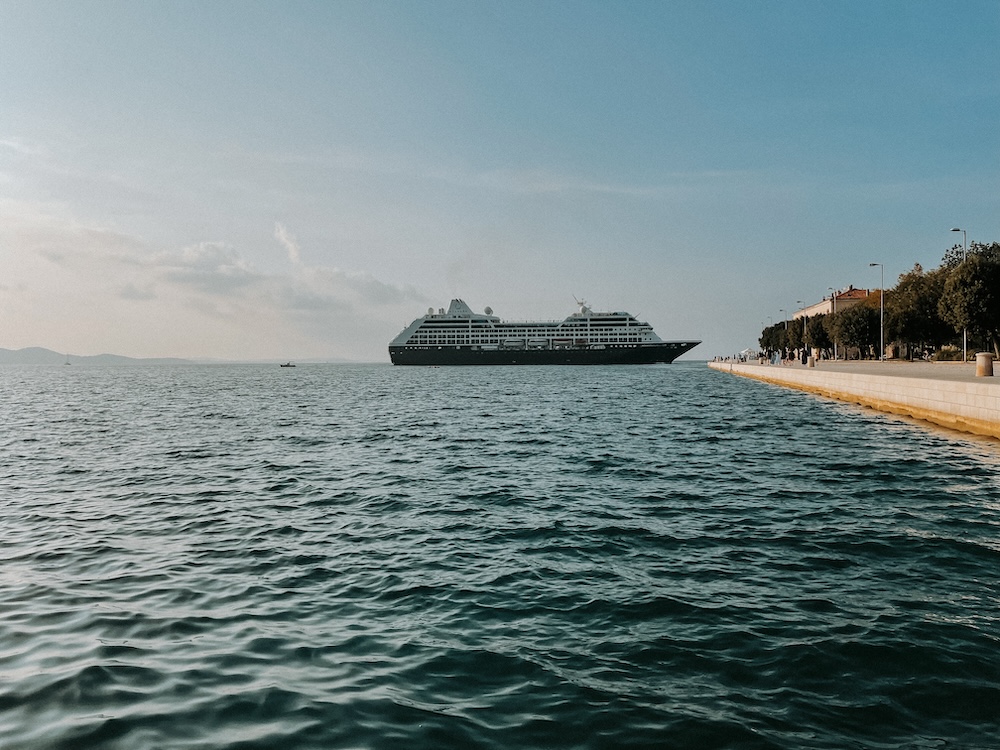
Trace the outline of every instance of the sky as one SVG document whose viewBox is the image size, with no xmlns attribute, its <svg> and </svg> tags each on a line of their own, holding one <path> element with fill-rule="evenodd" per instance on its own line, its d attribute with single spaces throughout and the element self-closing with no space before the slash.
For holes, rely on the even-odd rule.
<svg viewBox="0 0 1000 750">
<path fill-rule="evenodd" d="M 841 287 L 878 288 L 882 262 L 887 287 L 916 263 L 933 269 L 966 228 L 969 241 L 1000 241 L 1000 0 L 614 0 L 368 0 L 186 1 L 0 0 L 0 348 L 39 346 L 66 353 L 251 360 L 304 359 L 388 362 L 387 342 L 415 318 L 456 298 L 510 320 L 562 319 L 584 298 L 595 310 L 628 311 L 649 322 L 663 339 L 702 339 L 686 359 L 712 359 L 755 346 L 761 328 Z"/>
</svg>

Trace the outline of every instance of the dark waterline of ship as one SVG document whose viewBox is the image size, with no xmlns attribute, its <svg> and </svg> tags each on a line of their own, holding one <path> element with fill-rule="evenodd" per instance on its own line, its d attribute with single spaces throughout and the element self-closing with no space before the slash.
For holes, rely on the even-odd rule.
<svg viewBox="0 0 1000 750">
<path fill-rule="evenodd" d="M 972 439 L 682 363 L 649 367 L 400 368 L 373 366 L 0 367 L 0 747 L 10 750 L 49 748 L 789 748 L 995 748 L 1000 726 L 1000 446 Z"/>
</svg>

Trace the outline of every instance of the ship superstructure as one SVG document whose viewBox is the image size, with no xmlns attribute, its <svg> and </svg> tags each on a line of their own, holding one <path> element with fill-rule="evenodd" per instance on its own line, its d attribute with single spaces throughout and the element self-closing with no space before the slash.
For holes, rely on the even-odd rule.
<svg viewBox="0 0 1000 750">
<path fill-rule="evenodd" d="M 579 303 L 579 311 L 560 321 L 515 322 L 503 321 L 488 308 L 482 313 L 475 313 L 462 299 L 453 299 L 447 311 L 442 308 L 435 312 L 432 308 L 402 331 L 388 346 L 393 364 L 407 365 L 544 364 L 646 364 L 671 361 L 697 345 L 700 341 L 664 341 L 657 336 L 650 325 L 625 312 L 594 312 L 584 303 Z"/>
</svg>

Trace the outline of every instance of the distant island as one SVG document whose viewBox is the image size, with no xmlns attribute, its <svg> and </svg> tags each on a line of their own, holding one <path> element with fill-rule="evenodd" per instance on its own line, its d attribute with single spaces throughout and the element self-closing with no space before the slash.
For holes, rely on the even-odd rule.
<svg viewBox="0 0 1000 750">
<path fill-rule="evenodd" d="M 174 364 L 194 364 L 191 360 L 176 358 L 135 358 L 111 354 L 103 354 L 87 356 L 61 354 L 54 351 L 39 347 L 30 347 L 17 350 L 12 350 L 0 348 L 0 365 L 11 364 L 46 365 L 120 365 L 138 366 Z"/>
<path fill-rule="evenodd" d="M 88 356 L 64 354 L 40 347 L 29 347 L 16 350 L 0 348 L 0 365 L 66 365 L 131 366 L 228 364 L 263 364 L 267 365 L 288 362 L 288 359 L 272 360 L 263 359 L 257 360 L 200 359 L 167 358 L 137 358 L 111 354 L 88 355 Z M 367 363 L 332 357 L 323 359 L 315 358 L 299 358 L 297 363 L 322 364 L 365 364 Z"/>
</svg>

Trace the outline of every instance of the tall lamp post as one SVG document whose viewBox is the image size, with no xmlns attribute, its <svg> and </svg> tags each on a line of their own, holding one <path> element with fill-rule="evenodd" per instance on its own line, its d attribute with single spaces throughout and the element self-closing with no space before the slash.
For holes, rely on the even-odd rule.
<svg viewBox="0 0 1000 750">
<path fill-rule="evenodd" d="M 963 234 L 963 263 L 965 262 L 967 255 L 967 235 L 966 230 L 959 228 L 953 228 L 951 232 L 957 232 L 961 231 Z M 967 351 L 967 328 L 963 328 L 963 362 L 968 362 Z"/>
<path fill-rule="evenodd" d="M 881 270 L 880 305 L 880 353 L 879 360 L 884 362 L 884 274 L 884 264 L 880 263 L 869 263 L 870 268 L 871 267 L 879 266 Z"/>
<path fill-rule="evenodd" d="M 786 311 L 783 309 L 779 309 L 779 312 L 782 313 L 782 317 L 784 321 L 784 328 L 787 332 L 787 320 L 785 315 Z M 782 350 L 782 361 L 784 361 L 786 346 Z M 787 335 L 785 338 L 786 345 L 787 343 Z"/>
<path fill-rule="evenodd" d="M 833 314 L 836 315 L 836 304 L 837 294 L 835 289 L 831 287 L 827 289 L 831 292 L 832 306 Z M 838 341 L 835 336 L 834 356 L 834 360 L 837 361 L 838 351 Z"/>
</svg>

